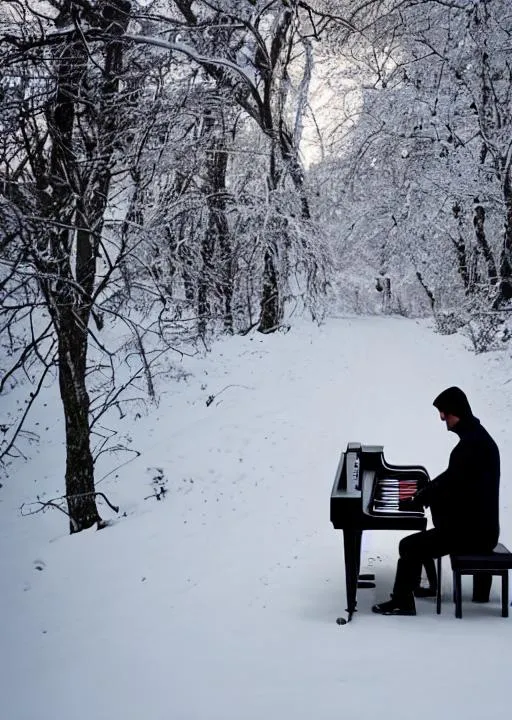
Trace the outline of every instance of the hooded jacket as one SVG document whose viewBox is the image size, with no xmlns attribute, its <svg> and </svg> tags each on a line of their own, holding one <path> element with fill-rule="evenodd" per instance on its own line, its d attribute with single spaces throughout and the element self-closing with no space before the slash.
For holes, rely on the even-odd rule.
<svg viewBox="0 0 512 720">
<path fill-rule="evenodd" d="M 456 546 L 468 551 L 481 551 L 492 550 L 497 543 L 499 535 L 499 496 L 500 462 L 499 450 L 494 440 L 473 414 L 465 394 L 458 388 L 450 388 L 437 397 L 433 404 L 440 410 L 457 416 L 461 420 L 451 429 L 459 436 L 459 442 L 451 452 L 447 469 L 432 481 L 421 493 L 420 501 L 425 505 L 430 506 L 435 527 L 446 533 Z"/>
</svg>

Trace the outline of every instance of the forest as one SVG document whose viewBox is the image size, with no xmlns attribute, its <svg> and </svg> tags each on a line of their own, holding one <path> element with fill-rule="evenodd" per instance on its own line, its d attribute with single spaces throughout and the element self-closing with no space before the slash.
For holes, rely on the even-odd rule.
<svg viewBox="0 0 512 720">
<path fill-rule="evenodd" d="M 182 353 L 205 352 L 220 335 L 283 332 L 300 316 L 319 323 L 328 315 L 347 313 L 432 317 L 439 333 L 465 332 L 477 353 L 509 341 L 512 284 L 512 5 L 507 0 L 7 0 L 0 7 L 0 395 L 23 389 L 27 400 L 0 421 L 0 472 L 5 478 L 34 441 L 25 424 L 42 388 L 58 382 L 66 430 L 66 476 L 59 507 L 68 515 L 70 533 L 104 523 L 98 510 L 94 468 L 98 456 L 118 447 L 102 421 L 111 413 L 128 413 L 134 394 L 154 401 L 159 377 L 179 372 L 172 363 Z"/>
</svg>

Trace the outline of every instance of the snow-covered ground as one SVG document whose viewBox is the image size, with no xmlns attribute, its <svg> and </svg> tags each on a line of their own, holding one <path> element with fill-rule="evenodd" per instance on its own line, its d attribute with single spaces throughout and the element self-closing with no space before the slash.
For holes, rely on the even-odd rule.
<svg viewBox="0 0 512 720">
<path fill-rule="evenodd" d="M 62 421 L 55 393 L 49 392 L 36 421 L 55 428 L 54 440 L 48 437 L 0 491 L 1 654 L 0 697 L 2 720 L 347 720 L 459 718 L 474 720 L 509 718 L 512 620 L 501 619 L 497 580 L 489 606 L 473 606 L 466 595 L 463 620 L 454 619 L 446 560 L 443 614 L 437 617 L 433 600 L 419 600 L 417 618 L 389 618 L 371 614 L 371 603 L 388 596 L 394 572 L 399 532 L 366 533 L 363 563 L 376 572 L 377 589 L 359 591 L 358 611 L 352 624 L 339 628 L 334 621 L 345 607 L 342 535 L 329 524 L 329 496 L 340 453 L 350 441 L 383 445 L 386 459 L 395 464 L 422 463 L 433 476 L 444 468 L 457 437 L 446 432 L 431 402 L 444 387 L 457 383 L 467 392 L 474 411 L 495 438 L 502 452 L 502 541 L 512 547 L 512 365 L 510 351 L 474 356 L 460 336 L 436 336 L 426 323 L 396 318 L 339 318 L 319 327 L 303 323 L 286 334 L 227 338 L 214 345 L 208 356 L 182 359 L 189 380 L 169 384 L 157 407 L 141 417 L 119 420 L 119 427 L 142 455 L 98 485 L 121 509 L 118 517 L 103 505 L 102 516 L 115 522 L 108 529 L 67 536 L 66 518 L 58 510 L 20 519 L 19 505 L 38 496 L 54 497 L 63 493 Z M 161 474 L 169 492 L 161 503 L 153 497 L 152 479 Z"/>
</svg>

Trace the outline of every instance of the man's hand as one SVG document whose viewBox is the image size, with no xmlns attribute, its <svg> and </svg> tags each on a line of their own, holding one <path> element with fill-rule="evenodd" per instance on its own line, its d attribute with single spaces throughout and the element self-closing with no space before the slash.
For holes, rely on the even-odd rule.
<svg viewBox="0 0 512 720">
<path fill-rule="evenodd" d="M 420 505 L 424 507 L 428 507 L 429 503 L 428 498 L 428 488 L 422 488 L 413 495 L 411 499 L 415 504 Z"/>
</svg>

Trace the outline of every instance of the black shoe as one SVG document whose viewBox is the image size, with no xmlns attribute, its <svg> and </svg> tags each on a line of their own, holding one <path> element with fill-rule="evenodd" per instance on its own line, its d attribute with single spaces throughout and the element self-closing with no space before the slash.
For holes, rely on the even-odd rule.
<svg viewBox="0 0 512 720">
<path fill-rule="evenodd" d="M 383 615 L 408 616 L 415 616 L 416 612 L 414 600 L 404 603 L 400 603 L 396 600 L 392 598 L 391 600 L 377 604 L 372 607 L 372 612 Z"/>
<path fill-rule="evenodd" d="M 414 596 L 418 598 L 422 598 L 437 597 L 437 590 L 431 587 L 427 587 L 419 586 L 414 591 Z"/>
</svg>

